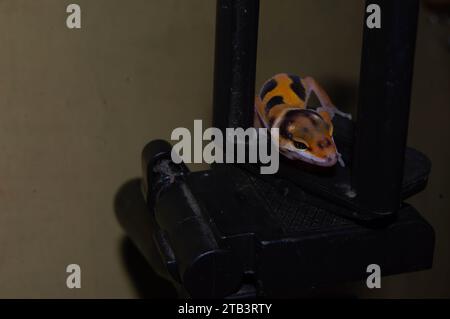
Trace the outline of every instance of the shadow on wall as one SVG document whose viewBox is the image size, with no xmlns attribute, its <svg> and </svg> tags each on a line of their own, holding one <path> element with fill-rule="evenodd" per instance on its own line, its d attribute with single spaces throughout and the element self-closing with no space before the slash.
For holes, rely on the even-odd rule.
<svg viewBox="0 0 450 319">
<path fill-rule="evenodd" d="M 121 251 L 122 259 L 130 279 L 138 294 L 138 297 L 143 299 L 164 298 L 176 298 L 177 294 L 175 288 L 167 281 L 158 275 L 149 264 L 129 238 L 124 237 L 121 244 Z"/>
<path fill-rule="evenodd" d="M 114 208 L 117 219 L 123 226 L 130 222 L 138 225 L 142 228 L 137 232 L 143 236 L 141 242 L 147 245 L 144 250 L 148 254 L 146 259 L 140 251 L 128 237 L 124 237 L 121 243 L 121 253 L 122 261 L 130 279 L 138 294 L 138 298 L 177 298 L 177 292 L 174 286 L 169 282 L 161 277 L 158 271 L 162 269 L 162 266 L 147 223 L 143 219 L 150 214 L 147 210 L 146 204 L 140 190 L 141 179 L 136 178 L 129 181 L 122 185 L 116 194 L 114 201 Z M 135 223 L 135 218 L 141 219 Z M 148 259 L 152 264 L 147 261 Z"/>
</svg>

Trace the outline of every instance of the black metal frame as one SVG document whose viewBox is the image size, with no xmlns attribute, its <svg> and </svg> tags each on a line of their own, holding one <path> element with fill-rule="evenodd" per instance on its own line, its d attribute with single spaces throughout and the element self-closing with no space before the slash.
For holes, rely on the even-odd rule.
<svg viewBox="0 0 450 319">
<path fill-rule="evenodd" d="M 306 171 L 288 162 L 283 162 L 277 175 L 264 178 L 252 172 L 253 166 L 219 165 L 208 171 L 191 173 L 184 164 L 174 164 L 171 159 L 171 144 L 160 140 L 149 143 L 143 151 L 143 190 L 147 207 L 143 210 L 120 210 L 116 212 L 121 224 L 150 264 L 188 296 L 199 297 L 297 296 L 303 289 L 365 278 L 367 264 L 380 264 L 384 275 L 427 269 L 432 266 L 434 247 L 434 230 L 413 207 L 402 201 L 425 187 L 431 164 L 424 155 L 406 147 L 406 141 L 417 16 L 418 0 L 382 0 L 366 2 L 382 5 L 382 30 L 365 30 L 361 72 L 360 97 L 356 130 L 350 121 L 339 120 L 335 123 L 339 148 L 345 150 L 344 156 L 353 169 L 337 169 L 326 174 Z M 216 59 L 214 89 L 214 126 L 223 129 L 230 127 L 248 127 L 252 124 L 259 0 L 217 0 Z M 348 196 L 348 189 L 358 194 L 355 198 Z M 352 151 L 356 133 L 356 147 Z"/>
<path fill-rule="evenodd" d="M 364 34 L 359 91 L 359 100 L 356 129 L 356 142 L 353 158 L 352 187 L 358 196 L 358 200 L 378 212 L 396 212 L 400 207 L 402 200 L 401 195 L 409 117 L 410 102 L 419 6 L 419 0 L 380 0 L 376 1 L 370 0 L 366 4 L 374 3 L 379 5 L 382 9 L 382 29 L 376 29 L 364 28 Z"/>
<path fill-rule="evenodd" d="M 222 129 L 229 127 L 238 127 L 247 128 L 252 126 L 253 116 L 253 108 L 249 107 L 253 105 L 256 68 L 259 10 L 259 0 L 217 0 L 216 27 L 215 64 L 213 103 L 213 122 L 215 127 Z"/>
<path fill-rule="evenodd" d="M 359 219 L 370 219 L 396 213 L 405 197 L 424 188 L 429 172 L 430 164 L 418 165 L 420 168 L 411 179 L 404 175 L 405 154 L 411 91 L 419 1 L 389 0 L 368 0 L 365 5 L 378 4 L 382 9 L 382 29 L 369 29 L 365 24 L 362 55 L 356 130 L 346 135 L 355 135 L 355 140 L 342 147 L 353 147 L 353 153 L 348 155 L 347 161 L 353 166 L 335 174 L 339 178 L 321 183 L 313 176 L 306 176 L 300 172 L 287 168 L 282 168 L 281 173 L 296 180 L 301 186 L 315 192 L 323 192 L 332 200 L 347 206 L 353 211 L 352 215 Z M 216 56 L 214 84 L 214 108 L 213 125 L 221 129 L 252 126 L 256 67 L 259 10 L 259 0 L 217 0 Z M 422 155 L 413 151 L 410 162 L 426 162 Z M 345 185 L 340 192 L 338 189 L 322 190 L 327 188 L 326 184 Z M 349 189 L 355 197 L 347 197 Z M 423 184 L 419 185 L 416 180 L 422 180 Z M 344 126 L 352 125 L 347 122 Z"/>
</svg>

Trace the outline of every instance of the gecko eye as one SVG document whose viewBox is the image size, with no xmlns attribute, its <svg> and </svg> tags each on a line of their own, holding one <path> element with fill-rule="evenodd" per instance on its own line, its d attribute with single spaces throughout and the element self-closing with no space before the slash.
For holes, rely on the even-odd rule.
<svg viewBox="0 0 450 319">
<path fill-rule="evenodd" d="M 293 141 L 293 145 L 298 149 L 302 151 L 304 151 L 308 149 L 308 146 L 304 143 L 296 141 Z"/>
</svg>

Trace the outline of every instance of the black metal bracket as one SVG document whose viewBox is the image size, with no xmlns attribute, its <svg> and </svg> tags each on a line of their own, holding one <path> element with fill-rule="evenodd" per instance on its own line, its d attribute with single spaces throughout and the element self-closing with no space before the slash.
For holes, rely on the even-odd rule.
<svg viewBox="0 0 450 319">
<path fill-rule="evenodd" d="M 348 164 L 346 168 L 336 167 L 335 170 L 309 173 L 301 164 L 288 161 L 284 161 L 277 175 L 291 180 L 299 186 L 346 208 L 339 210 L 347 216 L 363 220 L 382 218 L 397 213 L 403 200 L 425 188 L 431 168 L 431 162 L 421 153 L 406 147 L 415 46 L 419 1 L 387 0 L 368 0 L 365 5 L 378 4 L 381 9 L 381 29 L 369 29 L 364 18 L 364 30 L 361 66 L 359 102 L 355 129 L 351 121 L 338 117 L 335 131 L 337 143 Z M 214 95 L 214 113 L 213 124 L 220 129 L 252 126 L 254 95 L 259 0 L 217 0 L 216 56 Z"/>
<path fill-rule="evenodd" d="M 425 188 L 432 163 L 422 153 L 406 147 L 406 141 L 418 7 L 418 1 L 380 0 L 366 3 L 377 3 L 382 9 L 382 29 L 365 29 L 360 82 L 360 92 L 356 129 L 351 121 L 336 116 L 335 140 L 349 167 L 319 171 L 304 165 L 285 160 L 281 163 L 280 172 L 273 176 L 260 176 L 253 165 L 215 165 L 210 171 L 191 173 L 185 165 L 172 163 L 170 143 L 154 140 L 143 150 L 143 188 L 148 210 L 140 217 L 123 214 L 118 217 L 124 228 L 145 256 L 150 256 L 149 232 L 164 267 L 164 276 L 172 281 L 191 297 L 295 296 L 304 289 L 342 282 L 365 279 L 368 264 L 379 264 L 384 275 L 427 269 L 432 266 L 434 246 L 434 231 L 415 209 L 403 200 Z M 214 126 L 221 129 L 252 126 L 259 0 L 217 0 L 216 60 L 214 90 Z"/>
<path fill-rule="evenodd" d="M 123 212 L 117 216 L 125 230 L 151 264 L 156 264 L 153 256 L 158 255 L 163 265 L 161 272 L 163 276 L 173 282 L 187 296 L 198 298 L 222 297 L 235 298 L 263 296 L 268 297 L 294 297 L 312 289 L 343 282 L 362 280 L 367 277 L 367 265 L 376 264 L 381 267 L 383 276 L 426 269 L 432 266 L 434 243 L 434 231 L 412 206 L 403 204 L 396 217 L 378 223 L 362 224 L 340 217 L 327 207 L 328 202 L 305 191 L 283 178 L 274 178 L 269 182 L 243 169 L 232 165 L 217 166 L 214 170 L 192 173 L 182 164 L 174 164 L 171 159 L 171 145 L 163 141 L 153 141 L 146 146 L 143 152 L 144 177 L 142 191 L 146 198 L 147 211 Z"/>
</svg>

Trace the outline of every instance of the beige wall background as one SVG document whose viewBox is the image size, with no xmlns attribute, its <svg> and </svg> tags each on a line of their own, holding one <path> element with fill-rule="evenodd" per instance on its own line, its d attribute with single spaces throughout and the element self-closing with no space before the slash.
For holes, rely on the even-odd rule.
<svg viewBox="0 0 450 319">
<path fill-rule="evenodd" d="M 0 297 L 5 298 L 123 298 L 173 295 L 173 291 L 152 274 L 136 279 L 124 258 L 124 235 L 114 216 L 114 196 L 123 184 L 140 175 L 140 151 L 150 139 L 169 138 L 173 127 L 191 127 L 194 119 L 210 120 L 211 115 L 214 39 L 215 1 L 209 0 L 76 0 L 0 0 Z M 428 190 L 410 200 L 435 227 L 438 236 L 434 270 L 385 278 L 381 291 L 368 291 L 361 285 L 350 285 L 346 288 L 366 297 L 450 297 L 449 217 L 450 157 L 448 142 L 450 137 L 449 110 L 450 59 L 446 39 L 448 27 L 430 23 L 426 11 L 421 13 L 409 143 L 431 157 L 434 166 Z M 321 80 L 342 108 L 352 110 L 356 102 L 363 6 L 361 0 L 263 0 L 262 5 L 257 85 L 275 73 L 283 71 L 311 75 Z M 82 29 L 74 31 L 65 28 L 66 6 L 74 1 L 82 7 Z M 67 290 L 65 267 L 73 262 L 82 266 L 82 289 Z M 133 267 L 146 272 L 146 265 L 141 260 Z M 151 294 L 146 287 L 162 287 Z"/>
</svg>

